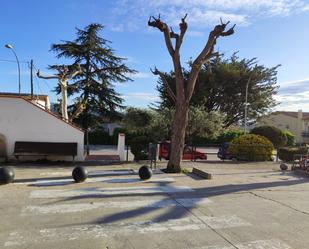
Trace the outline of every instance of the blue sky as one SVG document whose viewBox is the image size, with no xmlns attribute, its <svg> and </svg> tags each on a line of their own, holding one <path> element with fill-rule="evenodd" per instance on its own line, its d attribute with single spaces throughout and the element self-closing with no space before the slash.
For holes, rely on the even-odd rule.
<svg viewBox="0 0 309 249">
<path fill-rule="evenodd" d="M 53 74 L 46 69 L 49 64 L 61 63 L 50 50 L 50 44 L 75 39 L 75 27 L 82 28 L 93 22 L 98 22 L 106 26 L 101 35 L 112 42 L 111 46 L 115 49 L 117 55 L 128 58 L 127 65 L 140 72 L 133 77 L 134 81 L 123 84 L 114 84 L 117 89 L 125 98 L 125 104 L 144 107 L 158 99 L 156 89 L 156 78 L 151 75 L 149 68 L 156 66 L 163 71 L 168 71 L 172 70 L 172 64 L 165 47 L 162 33 L 147 26 L 148 16 L 160 13 L 163 19 L 177 30 L 179 21 L 184 14 L 188 13 L 187 21 L 189 26 L 181 52 L 183 64 L 191 57 L 194 58 L 204 46 L 211 28 L 219 22 L 220 17 L 237 24 L 235 35 L 225 38 L 220 38 L 217 44 L 217 49 L 228 56 L 238 50 L 240 57 L 250 58 L 257 57 L 260 63 L 270 67 L 282 63 L 278 75 L 280 90 L 276 97 L 281 103 L 276 109 L 283 110 L 298 110 L 309 111 L 309 28 L 309 1 L 305 0 L 153 0 L 64 0 L 44 1 L 34 0 L 24 1 L 13 0 L 1 2 L 0 31 L 0 91 L 17 92 L 18 86 L 17 64 L 3 60 L 15 60 L 12 52 L 3 47 L 7 43 L 12 43 L 21 61 L 25 62 L 33 59 L 36 67 L 49 74 Z M 53 102 L 58 98 L 52 91 L 57 81 L 35 80 L 35 92 L 39 94 L 49 94 Z M 22 91 L 27 92 L 30 88 L 30 82 L 29 69 L 27 63 L 21 63 L 22 81 Z"/>
</svg>

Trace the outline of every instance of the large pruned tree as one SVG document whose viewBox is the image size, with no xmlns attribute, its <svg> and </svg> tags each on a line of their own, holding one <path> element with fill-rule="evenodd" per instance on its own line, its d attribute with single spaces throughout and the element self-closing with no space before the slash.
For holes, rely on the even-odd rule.
<svg viewBox="0 0 309 249">
<path fill-rule="evenodd" d="M 124 63 L 124 59 L 115 55 L 107 40 L 101 37 L 99 33 L 103 28 L 102 24 L 93 23 L 82 29 L 77 29 L 76 33 L 77 37 L 74 41 L 65 41 L 59 44 L 52 44 L 51 51 L 57 53 L 57 58 L 62 58 L 71 59 L 73 62 L 65 66 L 70 70 L 80 64 L 82 72 L 74 76 L 73 83 L 67 85 L 68 95 L 76 97 L 76 102 L 70 108 L 79 113 L 79 115 L 75 117 L 74 121 L 80 125 L 86 132 L 86 137 L 89 128 L 93 128 L 101 124 L 105 120 L 111 120 L 120 118 L 120 113 L 119 111 L 122 107 L 123 100 L 115 90 L 113 84 L 115 82 L 124 82 L 130 80 L 128 74 L 136 72 L 127 67 Z M 49 69 L 57 69 L 65 65 L 54 65 Z M 55 90 L 60 93 L 59 85 Z"/>
<path fill-rule="evenodd" d="M 188 120 L 188 113 L 191 99 L 199 72 L 203 64 L 204 64 L 212 58 L 219 55 L 213 50 L 219 37 L 229 36 L 233 34 L 235 25 L 226 32 L 226 28 L 229 22 L 223 23 L 221 19 L 221 24 L 217 25 L 210 33 L 206 45 L 200 53 L 192 63 L 192 65 L 187 81 L 184 77 L 183 69 L 181 64 L 180 55 L 180 49 L 186 32 L 188 27 L 186 20 L 187 15 L 184 16 L 179 24 L 180 30 L 179 34 L 175 32 L 164 22 L 162 22 L 159 15 L 158 19 L 152 16 L 149 18 L 148 25 L 152 27 L 156 28 L 164 34 L 165 43 L 173 62 L 176 86 L 176 94 L 170 91 L 169 92 L 171 96 L 175 101 L 175 111 L 172 128 L 171 147 L 171 152 L 170 159 L 167 166 L 167 172 L 181 172 L 181 161 L 184 145 L 185 133 Z M 153 71 L 154 74 L 159 76 L 163 82 L 167 84 L 164 73 L 155 68 Z M 175 44 L 173 45 L 172 39 L 175 39 Z"/>
<path fill-rule="evenodd" d="M 277 103 L 273 96 L 277 93 L 277 70 L 279 65 L 269 68 L 263 65 L 259 64 L 256 58 L 250 59 L 240 59 L 236 52 L 229 58 L 223 58 L 223 56 L 213 58 L 210 62 L 203 65 L 199 73 L 194 92 L 191 99 L 190 105 L 195 106 L 203 106 L 206 112 L 219 111 L 225 115 L 224 124 L 225 128 L 244 121 L 245 97 L 246 85 L 248 84 L 248 97 L 247 101 L 249 105 L 248 112 L 248 116 L 249 120 L 254 120 L 268 112 L 271 108 L 275 107 Z M 174 72 L 164 74 L 166 81 L 164 82 L 160 79 L 157 86 L 160 96 L 159 109 L 172 108 L 175 104 L 174 100 L 168 92 L 176 93 L 175 80 L 175 76 Z M 190 71 L 185 69 L 184 74 L 185 81 L 188 79 Z M 165 83 L 169 85 L 167 88 Z"/>
</svg>

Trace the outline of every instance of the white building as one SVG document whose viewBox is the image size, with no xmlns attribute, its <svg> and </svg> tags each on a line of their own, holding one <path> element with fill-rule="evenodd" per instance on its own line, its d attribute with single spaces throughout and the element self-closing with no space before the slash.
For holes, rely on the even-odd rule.
<svg viewBox="0 0 309 249">
<path fill-rule="evenodd" d="M 301 143 L 309 143 L 309 113 L 307 112 L 302 112 L 302 109 L 297 112 L 278 111 L 262 117 L 257 121 L 258 126 L 259 125 L 269 125 L 274 126 L 282 130 L 288 130 L 292 132 L 295 136 L 296 140 L 296 142 Z"/>
<path fill-rule="evenodd" d="M 84 132 L 79 128 L 70 123 L 64 121 L 49 110 L 50 104 L 48 96 L 44 95 L 35 96 L 32 100 L 29 95 L 24 95 L 0 93 L 0 157 L 6 156 L 9 160 L 14 158 L 14 147 L 16 141 L 33 142 L 56 142 L 77 143 L 77 155 L 74 160 L 80 161 L 84 161 Z M 72 157 L 67 156 L 57 157 L 46 156 L 45 159 L 52 160 L 72 160 Z M 40 158 L 34 158 L 26 157 L 22 159 L 27 159 L 34 160 Z"/>
</svg>

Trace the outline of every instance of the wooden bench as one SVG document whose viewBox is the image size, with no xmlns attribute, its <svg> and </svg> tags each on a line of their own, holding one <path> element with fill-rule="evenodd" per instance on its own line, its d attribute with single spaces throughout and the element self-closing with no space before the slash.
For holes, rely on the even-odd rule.
<svg viewBox="0 0 309 249">
<path fill-rule="evenodd" d="M 77 156 L 77 143 L 57 142 L 36 142 L 20 141 L 16 141 L 15 144 L 14 150 L 14 154 L 18 161 L 20 156 L 72 156 L 74 162 L 75 156 Z"/>
</svg>

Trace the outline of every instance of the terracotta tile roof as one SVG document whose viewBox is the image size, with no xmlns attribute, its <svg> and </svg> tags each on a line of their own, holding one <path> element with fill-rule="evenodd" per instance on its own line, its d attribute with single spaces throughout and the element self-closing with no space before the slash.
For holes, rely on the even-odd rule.
<svg viewBox="0 0 309 249">
<path fill-rule="evenodd" d="M 294 112 L 282 111 L 278 111 L 272 114 L 281 114 L 296 118 L 298 117 L 298 112 Z M 309 112 L 302 112 L 303 118 L 303 120 L 309 120 Z"/>
</svg>

